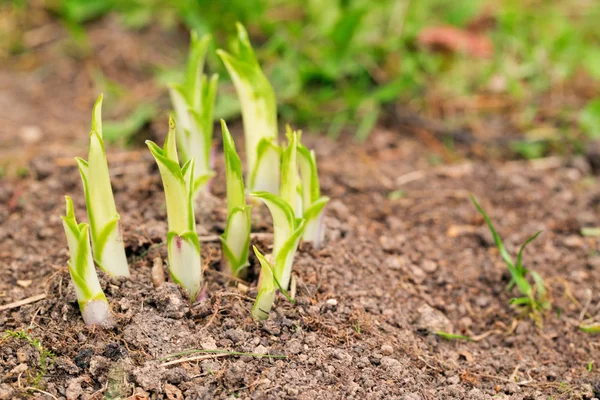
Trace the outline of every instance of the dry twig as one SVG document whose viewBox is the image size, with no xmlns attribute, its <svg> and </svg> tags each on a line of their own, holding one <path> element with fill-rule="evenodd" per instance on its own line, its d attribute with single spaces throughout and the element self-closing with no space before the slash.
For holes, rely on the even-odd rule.
<svg viewBox="0 0 600 400">
<path fill-rule="evenodd" d="M 20 307 L 21 306 L 29 304 L 45 299 L 47 295 L 44 292 L 43 294 L 39 294 L 31 297 L 7 304 L 0 306 L 0 311 L 3 311 L 11 309 Z"/>
</svg>

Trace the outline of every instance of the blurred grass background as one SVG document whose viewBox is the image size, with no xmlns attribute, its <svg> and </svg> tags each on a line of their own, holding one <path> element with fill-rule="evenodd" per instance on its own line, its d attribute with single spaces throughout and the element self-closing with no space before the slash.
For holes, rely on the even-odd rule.
<svg viewBox="0 0 600 400">
<path fill-rule="evenodd" d="M 506 140 L 512 150 L 524 157 L 533 158 L 556 152 L 579 152 L 592 139 L 600 137 L 600 97 L 598 91 L 600 79 L 600 2 L 593 0 L 454 0 L 252 0 L 215 1 L 211 0 L 4 0 L 0 5 L 0 60 L 18 57 L 29 52 L 24 36 L 33 14 L 43 13 L 66 29 L 71 46 L 64 56 L 85 58 L 90 50 L 87 40 L 88 26 L 110 16 L 129 31 L 141 31 L 157 26 L 166 32 L 196 29 L 200 34 L 212 33 L 216 46 L 225 47 L 237 21 L 242 22 L 250 32 L 258 57 L 278 96 L 280 121 L 335 137 L 346 130 L 361 140 L 367 138 L 375 124 L 403 124 L 407 120 L 432 121 L 426 126 L 440 126 L 441 142 L 451 152 L 460 132 L 482 140 Z M 213 54 L 208 61 L 208 68 L 222 76 L 216 116 L 232 118 L 240 111 L 226 71 Z M 157 107 L 143 102 L 120 122 L 110 125 L 108 136 L 114 139 L 131 134 L 154 116 Z M 182 34 L 179 67 L 155 65 L 152 69 L 157 85 L 164 85 L 182 72 L 187 49 L 186 36 Z M 103 80 L 103 88 L 118 97 L 128 90 L 127 86 L 105 79 L 99 70 L 97 80 Z"/>
</svg>

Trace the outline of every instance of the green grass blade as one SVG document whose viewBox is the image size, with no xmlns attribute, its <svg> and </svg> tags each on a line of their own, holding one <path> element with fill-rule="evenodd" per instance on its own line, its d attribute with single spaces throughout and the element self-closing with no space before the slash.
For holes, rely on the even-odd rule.
<svg viewBox="0 0 600 400">
<path fill-rule="evenodd" d="M 478 211 L 483 217 L 489 228 L 493 236 L 496 245 L 499 251 L 501 256 L 505 263 L 511 267 L 514 267 L 513 261 L 511 257 L 507 251 L 490 218 L 476 200 L 474 196 L 471 193 L 470 198 L 471 200 Z"/>
</svg>

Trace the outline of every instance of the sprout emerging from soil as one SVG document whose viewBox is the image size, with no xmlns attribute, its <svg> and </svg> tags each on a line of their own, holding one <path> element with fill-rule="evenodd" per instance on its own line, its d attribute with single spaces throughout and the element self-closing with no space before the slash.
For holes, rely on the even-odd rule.
<svg viewBox="0 0 600 400">
<path fill-rule="evenodd" d="M 287 290 L 290 282 L 293 260 L 300 240 L 305 228 L 306 219 L 297 218 L 297 214 L 294 210 L 298 203 L 298 190 L 297 133 L 289 131 L 288 136 L 288 144 L 282 155 L 281 197 L 267 192 L 259 192 L 251 193 L 252 197 L 261 200 L 268 208 L 272 216 L 274 228 L 274 238 L 272 258 L 274 266 L 273 273 L 275 281 L 282 290 Z"/>
<path fill-rule="evenodd" d="M 325 207 L 330 198 L 321 195 L 315 154 L 314 151 L 308 149 L 300 143 L 298 143 L 298 162 L 300 170 L 302 193 L 303 216 L 306 220 L 306 227 L 303 236 L 303 240 L 311 242 L 316 249 L 320 248 L 324 238 L 324 230 L 323 226 L 324 212 Z"/>
<path fill-rule="evenodd" d="M 257 60 L 246 31 L 244 27 L 238 23 L 236 40 L 229 53 L 219 49 L 217 52 L 230 74 L 237 91 L 241 104 L 244 129 L 247 164 L 247 185 L 249 191 L 266 191 L 277 194 L 279 186 L 279 153 L 277 145 L 278 134 L 276 101 L 273 89 L 263 72 Z"/>
<path fill-rule="evenodd" d="M 260 281 L 259 279 L 257 297 L 252 309 L 252 317 L 258 320 L 263 320 L 267 319 L 274 302 L 277 288 L 275 284 L 275 280 L 272 267 L 270 263 L 262 253 L 254 246 L 253 247 L 254 252 L 261 266 Z"/>
<path fill-rule="evenodd" d="M 550 304 L 544 282 L 542 278 L 537 272 L 528 270 L 523 266 L 522 259 L 523 253 L 527 245 L 533 241 L 542 232 L 539 231 L 525 241 L 520 248 L 517 257 L 516 264 L 506 249 L 491 220 L 472 195 L 470 197 L 478 212 L 482 215 L 488 226 L 491 232 L 501 257 L 507 266 L 512 279 L 507 286 L 507 290 L 511 290 L 515 285 L 522 296 L 511 299 L 511 303 L 519 308 L 525 307 L 527 309 L 531 310 L 532 317 L 539 323 L 540 322 L 539 311 L 549 309 Z M 533 285 L 528 281 L 526 276 L 529 272 L 533 279 Z"/>
<path fill-rule="evenodd" d="M 261 200 L 268 208 L 272 216 L 274 228 L 274 239 L 272 259 L 274 260 L 274 277 L 284 291 L 288 289 L 294 256 L 305 226 L 305 220 L 297 217 L 293 207 L 297 205 L 297 176 L 298 172 L 296 152 L 297 142 L 297 137 L 294 133 L 289 136 L 290 141 L 282 156 L 282 172 L 281 197 L 267 192 L 256 192 L 251 194 L 252 197 Z"/>
<path fill-rule="evenodd" d="M 211 38 L 209 34 L 200 38 L 194 30 L 191 35 L 191 41 L 184 83 L 171 85 L 170 93 L 172 102 L 175 112 L 177 140 L 181 157 L 184 163 L 195 157 L 194 182 L 194 196 L 207 186 L 207 184 L 215 174 L 211 167 L 212 163 L 211 156 L 213 125 L 213 113 L 217 90 L 218 76 L 214 74 L 209 78 L 202 72 L 207 51 Z"/>
<path fill-rule="evenodd" d="M 67 239 L 70 255 L 70 260 L 68 264 L 70 275 L 74 284 L 75 290 L 79 305 L 84 321 L 88 325 L 97 325 L 104 326 L 111 325 L 112 321 L 112 317 L 108 303 L 99 282 L 94 265 L 91 249 L 88 224 L 83 223 L 77 224 L 75 216 L 73 203 L 70 197 L 65 196 L 66 202 L 66 215 L 62 217 L 63 225 Z"/>
<path fill-rule="evenodd" d="M 224 271 L 236 277 L 249 265 L 248 260 L 248 252 L 250 239 L 251 223 L 251 207 L 246 204 L 245 192 L 242 171 L 242 167 L 240 159 L 237 153 L 233 139 L 226 125 L 225 121 L 221 120 L 226 171 L 227 203 L 228 214 L 227 225 L 223 235 L 220 237 L 222 245 L 223 253 L 222 265 Z"/>
<path fill-rule="evenodd" d="M 175 135 L 175 122 L 171 117 L 169 131 L 162 149 L 149 139 L 146 143 L 158 165 L 162 180 L 166 199 L 168 223 L 167 246 L 170 272 L 173 280 L 187 290 L 191 301 L 195 300 L 201 286 L 202 275 L 199 239 L 196 232 L 195 219 L 193 208 L 194 166 L 194 158 L 190 158 L 181 168 L 179 164 Z"/>
<path fill-rule="evenodd" d="M 94 252 L 93 256 L 98 266 L 111 276 L 129 276 L 129 270 L 125 253 L 122 235 L 120 227 L 120 217 L 117 212 L 111 185 L 108 167 L 102 134 L 102 122 L 101 117 L 102 95 L 100 95 L 93 108 L 88 161 L 76 157 L 83 184 Z"/>
</svg>

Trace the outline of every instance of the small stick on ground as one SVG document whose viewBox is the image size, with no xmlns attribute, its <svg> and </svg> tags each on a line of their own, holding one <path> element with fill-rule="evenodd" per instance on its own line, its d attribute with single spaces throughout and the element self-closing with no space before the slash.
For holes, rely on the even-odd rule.
<svg viewBox="0 0 600 400">
<path fill-rule="evenodd" d="M 50 393 L 40 389 L 33 387 L 27 386 L 29 387 L 24 387 L 23 390 L 29 391 L 33 391 L 41 393 L 50 397 L 55 400 L 58 400 L 58 398 Z"/>
<path fill-rule="evenodd" d="M 165 277 L 163 267 L 163 262 L 162 257 L 158 256 L 154 258 L 151 273 L 152 281 L 155 288 L 162 286 L 165 282 Z"/>
<path fill-rule="evenodd" d="M 168 366 L 182 363 L 186 362 L 197 361 L 216 358 L 220 357 L 231 356 L 231 354 L 225 353 L 222 353 L 218 354 L 214 354 L 195 356 L 185 358 L 177 360 L 166 362 L 159 365 L 160 367 L 164 367 Z"/>
<path fill-rule="evenodd" d="M 47 295 L 44 292 L 43 294 L 39 294 L 28 298 L 11 303 L 0 306 L 0 311 L 3 311 L 15 308 L 17 308 L 21 306 L 29 304 L 45 299 Z"/>
</svg>

